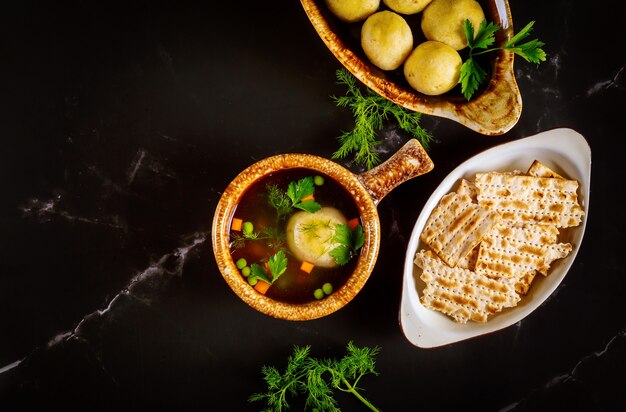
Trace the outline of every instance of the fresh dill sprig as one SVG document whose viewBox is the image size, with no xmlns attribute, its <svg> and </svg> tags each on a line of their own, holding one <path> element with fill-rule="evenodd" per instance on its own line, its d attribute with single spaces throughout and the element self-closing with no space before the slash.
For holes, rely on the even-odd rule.
<svg viewBox="0 0 626 412">
<path fill-rule="evenodd" d="M 308 233 L 315 237 L 319 237 L 319 234 L 316 233 L 319 228 L 332 229 L 332 226 L 329 219 L 326 221 L 316 221 L 300 225 L 299 230 L 303 233 Z"/>
<path fill-rule="evenodd" d="M 267 185 L 266 189 L 268 197 L 268 202 L 271 206 L 275 208 L 279 219 L 287 215 L 291 212 L 292 208 L 292 203 L 290 199 L 285 192 L 281 190 L 276 184 L 271 184 Z"/>
<path fill-rule="evenodd" d="M 283 192 L 277 185 L 268 185 L 266 188 L 268 196 L 268 201 L 270 205 L 276 209 L 278 220 L 290 213 L 294 207 L 312 213 L 318 211 L 321 207 L 318 203 L 310 198 L 314 194 L 315 188 L 314 177 L 308 176 L 296 181 L 291 181 L 288 186 L 287 191 Z"/>
<path fill-rule="evenodd" d="M 232 233 L 231 238 L 230 247 L 236 249 L 240 249 L 245 247 L 245 242 L 248 240 L 265 240 L 267 245 L 271 248 L 279 249 L 284 247 L 285 237 L 284 233 L 273 227 L 262 228 L 259 232 L 242 232 L 242 234 L 236 233 Z"/>
<path fill-rule="evenodd" d="M 362 390 L 359 386 L 360 379 L 369 374 L 376 376 L 380 374 L 375 369 L 375 358 L 380 351 L 379 347 L 367 348 L 358 348 L 350 341 L 346 348 L 347 355 L 340 359 L 318 359 L 310 356 L 310 346 L 301 347 L 294 346 L 292 355 L 288 359 L 285 372 L 281 374 L 275 367 L 263 366 L 262 371 L 267 387 L 267 392 L 254 394 L 249 397 L 249 402 L 265 401 L 267 406 L 266 411 L 286 411 L 290 406 L 287 398 L 299 395 L 306 395 L 305 410 L 336 412 L 340 410 L 337 402 L 333 395 L 333 390 L 351 393 L 372 411 L 378 412 L 378 409 L 361 394 Z"/>
<path fill-rule="evenodd" d="M 331 96 L 338 107 L 351 108 L 355 121 L 355 126 L 353 130 L 343 132 L 338 138 L 340 145 L 339 149 L 332 155 L 332 159 L 343 159 L 355 152 L 355 162 L 369 169 L 380 163 L 380 157 L 376 150 L 381 141 L 377 139 L 377 134 L 390 117 L 394 118 L 400 128 L 419 140 L 423 147 L 427 150 L 432 137 L 427 131 L 420 126 L 421 113 L 410 111 L 398 105 L 368 89 L 363 94 L 357 85 L 356 78 L 345 68 L 336 70 L 337 83 L 347 87 L 347 93 L 343 96 Z"/>
</svg>

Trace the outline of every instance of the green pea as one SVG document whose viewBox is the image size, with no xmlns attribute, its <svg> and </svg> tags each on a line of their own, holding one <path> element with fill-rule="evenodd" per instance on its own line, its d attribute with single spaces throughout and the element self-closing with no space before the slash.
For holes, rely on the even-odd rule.
<svg viewBox="0 0 626 412">
<path fill-rule="evenodd" d="M 255 286 L 258 281 L 258 278 L 254 277 L 248 277 L 248 282 L 251 286 Z"/>
<path fill-rule="evenodd" d="M 252 223 L 248 221 L 247 221 L 243 223 L 242 228 L 244 234 L 252 234 L 254 229 L 254 227 Z"/>
<path fill-rule="evenodd" d="M 322 290 L 324 294 L 329 295 L 333 292 L 333 287 L 331 283 L 326 283 L 322 285 Z"/>
<path fill-rule="evenodd" d="M 314 295 L 315 299 L 322 299 L 324 297 L 324 293 L 322 289 L 320 288 L 319 288 L 314 291 Z"/>
<path fill-rule="evenodd" d="M 242 269 L 247 266 L 247 262 L 245 258 L 240 258 L 236 261 L 236 265 L 238 269 Z"/>
<path fill-rule="evenodd" d="M 248 266 L 246 266 L 241 269 L 241 272 L 244 277 L 248 277 L 250 275 L 251 271 L 250 267 Z"/>
<path fill-rule="evenodd" d="M 322 186 L 324 183 L 324 178 L 322 176 L 318 175 L 317 175 L 315 176 L 314 177 L 314 184 L 317 186 Z"/>
</svg>

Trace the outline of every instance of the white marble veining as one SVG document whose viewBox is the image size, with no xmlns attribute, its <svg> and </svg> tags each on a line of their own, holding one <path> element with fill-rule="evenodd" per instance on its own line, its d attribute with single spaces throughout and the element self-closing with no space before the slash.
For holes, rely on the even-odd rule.
<svg viewBox="0 0 626 412">
<path fill-rule="evenodd" d="M 127 182 L 129 186 L 132 184 L 141 165 L 146 155 L 146 151 L 143 149 L 138 149 L 137 153 L 128 170 L 128 178 Z"/>
<path fill-rule="evenodd" d="M 132 277 L 125 287 L 108 301 L 107 305 L 84 316 L 72 330 L 59 332 L 48 340 L 46 347 L 48 349 L 71 339 L 77 339 L 91 348 L 84 329 L 88 325 L 103 319 L 114 312 L 118 303 L 124 297 L 129 297 L 144 305 L 150 306 L 163 292 L 162 288 L 167 287 L 167 278 L 182 276 L 183 268 L 191 252 L 200 245 L 206 242 L 209 236 L 209 232 L 195 232 L 182 237 L 180 246 L 156 259 L 146 268 Z M 26 358 L 15 361 L 0 368 L 0 374 L 4 373 L 17 367 L 28 358 L 28 354 Z M 98 358 L 97 352 L 93 348 L 94 355 Z M 39 349 L 35 348 L 31 353 Z"/>
<path fill-rule="evenodd" d="M 25 204 L 19 207 L 24 217 L 32 217 L 37 219 L 41 222 L 45 222 L 49 221 L 53 218 L 60 218 L 68 221 L 100 226 L 104 226 L 115 229 L 127 231 L 127 226 L 120 216 L 115 215 L 95 216 L 82 216 L 71 213 L 61 207 L 64 195 L 58 193 L 50 197 L 44 199 L 32 198 L 28 199 Z"/>
<path fill-rule="evenodd" d="M 588 365 L 601 359 L 613 350 L 620 350 L 616 347 L 618 341 L 622 339 L 626 339 L 626 329 L 624 329 L 608 340 L 608 343 L 599 350 L 583 356 L 569 371 L 555 376 L 546 381 L 544 385 L 534 389 L 524 398 L 509 404 L 499 410 L 501 412 L 506 412 L 513 411 L 518 407 L 522 405 L 535 395 L 553 390 L 562 384 L 575 380 L 582 384 L 579 374 L 580 369 Z"/>
<path fill-rule="evenodd" d="M 621 91 L 626 91 L 626 86 L 624 83 L 624 65 L 618 69 L 616 73 L 611 79 L 601 80 L 596 82 L 589 87 L 586 92 L 586 96 L 588 97 L 596 94 L 610 89 L 615 88 Z"/>
</svg>

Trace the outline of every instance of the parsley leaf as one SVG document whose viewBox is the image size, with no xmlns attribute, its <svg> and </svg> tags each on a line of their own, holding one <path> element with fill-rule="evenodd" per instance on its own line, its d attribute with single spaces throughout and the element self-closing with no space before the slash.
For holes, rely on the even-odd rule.
<svg viewBox="0 0 626 412">
<path fill-rule="evenodd" d="M 495 34 L 501 27 L 491 22 L 487 23 L 485 19 L 480 24 L 478 32 L 471 42 L 468 39 L 468 44 L 471 49 L 486 49 L 490 46 L 495 42 Z M 464 31 L 467 39 L 468 32 L 465 27 L 468 26 L 471 30 L 472 36 L 474 31 L 472 25 L 470 21 L 466 19 L 464 26 Z"/>
<path fill-rule="evenodd" d="M 266 188 L 268 196 L 268 201 L 270 205 L 276 209 L 278 220 L 289 214 L 295 208 L 304 210 L 312 214 L 321 208 L 320 204 L 311 199 L 306 199 L 314 194 L 315 186 L 313 177 L 308 176 L 297 181 L 290 182 L 285 193 L 275 185 L 268 185 Z M 302 198 L 307 200 L 302 201 Z"/>
<path fill-rule="evenodd" d="M 287 194 L 294 204 L 300 201 L 304 197 L 312 195 L 314 192 L 314 182 L 312 177 L 308 176 L 297 181 L 293 181 L 288 184 Z"/>
<path fill-rule="evenodd" d="M 353 231 L 347 224 L 336 224 L 333 242 L 340 244 L 328 253 L 334 258 L 336 263 L 340 265 L 345 265 L 357 252 L 364 245 L 364 234 L 362 226 L 358 224 Z"/>
<path fill-rule="evenodd" d="M 469 56 L 462 66 L 459 81 L 464 96 L 468 101 L 486 78 L 486 72 L 478 64 L 474 58 L 475 56 L 498 50 L 509 50 L 523 58 L 529 62 L 537 64 L 546 60 L 546 54 L 542 47 L 546 44 L 537 39 L 532 40 L 525 43 L 519 43 L 529 36 L 535 22 L 532 21 L 516 34 L 501 47 L 491 47 L 495 41 L 495 33 L 502 27 L 491 22 L 482 21 L 475 36 L 474 35 L 474 28 L 467 18 L 462 24 L 462 28 L 469 46 Z"/>
<path fill-rule="evenodd" d="M 318 211 L 321 207 L 318 203 L 313 200 L 307 200 L 303 201 L 301 200 L 314 194 L 314 186 L 315 188 L 313 177 L 308 176 L 297 181 L 298 182 L 293 181 L 288 184 L 287 195 L 291 200 L 293 207 L 312 213 Z"/>
<path fill-rule="evenodd" d="M 268 273 L 264 267 L 256 263 L 250 264 L 250 272 L 249 279 L 252 279 L 256 278 L 265 281 L 271 285 L 287 270 L 288 261 L 283 250 L 282 249 L 268 259 L 267 264 L 270 273 Z"/>
<path fill-rule="evenodd" d="M 350 227 L 346 224 L 337 224 L 335 230 L 334 239 L 333 237 L 334 242 L 342 244 L 342 245 L 351 246 L 351 232 Z"/>
<path fill-rule="evenodd" d="M 310 213 L 313 213 L 321 209 L 321 205 L 318 203 L 312 200 L 305 200 L 307 201 L 297 203 L 293 206 L 295 207 L 302 210 L 306 211 Z"/>
<path fill-rule="evenodd" d="M 265 269 L 260 265 L 256 263 L 252 263 L 250 267 L 251 271 L 250 275 L 250 279 L 255 278 L 257 278 L 262 280 L 270 284 L 272 283 Z"/>
<path fill-rule="evenodd" d="M 523 40 L 529 36 L 531 32 L 535 22 L 533 20 L 529 23 L 521 30 L 516 34 L 506 43 L 504 47 L 506 48 L 510 47 Z"/>
<path fill-rule="evenodd" d="M 341 245 L 336 247 L 328 253 L 335 259 L 336 264 L 343 266 L 349 261 L 352 256 L 350 247 L 345 245 Z"/>
<path fill-rule="evenodd" d="M 469 100 L 479 86 L 485 79 L 487 74 L 476 62 L 473 58 L 470 58 L 462 64 L 459 82 L 462 86 L 462 92 L 465 98 Z"/>
<path fill-rule="evenodd" d="M 538 64 L 542 61 L 546 61 L 546 56 L 545 52 L 541 47 L 546 44 L 536 39 L 529 42 L 522 44 L 518 46 L 514 46 L 510 47 L 512 51 L 523 58 L 527 61 L 533 63 Z"/>
<path fill-rule="evenodd" d="M 284 251 L 280 250 L 276 254 L 269 258 L 268 263 L 269 268 L 272 275 L 272 281 L 274 281 L 286 271 L 288 262 L 286 257 Z"/>
</svg>

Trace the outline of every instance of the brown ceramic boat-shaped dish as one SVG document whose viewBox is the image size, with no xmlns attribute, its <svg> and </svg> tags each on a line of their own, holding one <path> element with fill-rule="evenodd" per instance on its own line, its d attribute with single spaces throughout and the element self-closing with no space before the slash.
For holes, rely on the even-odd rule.
<svg viewBox="0 0 626 412">
<path fill-rule="evenodd" d="M 313 26 L 323 41 L 340 62 L 357 78 L 372 90 L 393 102 L 410 110 L 453 120 L 479 133 L 486 135 L 500 135 L 511 129 L 520 118 L 522 107 L 521 95 L 515 79 L 513 66 L 514 56 L 513 52 L 502 50 L 490 53 L 490 60 L 485 63 L 489 67 L 487 80 L 468 102 L 456 88 L 446 94 L 438 96 L 430 96 L 419 93 L 412 89 L 400 73 L 383 71 L 370 63 L 361 48 L 359 38 L 361 22 L 349 24 L 339 20 L 329 10 L 323 0 L 301 0 L 301 4 Z M 505 44 L 514 34 L 510 8 L 507 0 L 480 0 L 487 19 L 504 28 L 496 33 L 496 46 Z M 422 13 L 412 16 L 406 16 L 415 36 L 421 33 L 418 20 Z M 413 45 L 419 44 L 417 39 Z"/>
<path fill-rule="evenodd" d="M 256 162 L 240 173 L 227 187 L 220 198 L 214 216 L 212 230 L 212 244 L 216 260 L 223 277 L 234 292 L 245 302 L 256 310 L 273 317 L 289 320 L 311 320 L 331 314 L 344 306 L 354 298 L 366 283 L 377 259 L 381 235 L 380 224 L 376 206 L 385 195 L 402 182 L 430 171 L 434 166 L 431 160 L 416 139 L 411 139 L 401 149 L 385 162 L 371 170 L 357 175 L 340 165 L 330 160 L 309 154 L 280 154 Z M 278 301 L 256 291 L 241 274 L 232 258 L 230 233 L 231 223 L 237 207 L 246 191 L 256 182 L 264 177 L 286 169 L 305 168 L 317 173 L 322 172 L 343 187 L 352 199 L 358 210 L 364 233 L 364 243 L 355 268 L 345 283 L 330 295 L 323 299 L 300 304 Z"/>
</svg>

